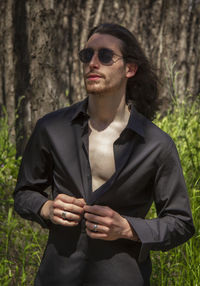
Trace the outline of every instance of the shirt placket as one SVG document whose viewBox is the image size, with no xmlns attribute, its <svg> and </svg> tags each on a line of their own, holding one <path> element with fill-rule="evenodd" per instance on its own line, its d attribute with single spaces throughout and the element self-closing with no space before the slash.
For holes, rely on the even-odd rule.
<svg viewBox="0 0 200 286">
<path fill-rule="evenodd" d="M 91 200 L 92 188 L 92 175 L 89 158 L 89 143 L 88 126 L 88 122 L 86 121 L 83 126 L 82 140 L 83 156 L 85 160 L 85 169 L 84 173 L 86 178 L 87 178 L 86 182 L 86 190 L 87 202 L 88 204 Z"/>
</svg>

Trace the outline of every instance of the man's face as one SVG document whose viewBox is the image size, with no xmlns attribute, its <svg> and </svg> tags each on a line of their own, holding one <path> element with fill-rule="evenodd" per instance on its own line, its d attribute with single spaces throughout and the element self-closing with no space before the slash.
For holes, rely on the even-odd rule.
<svg viewBox="0 0 200 286">
<path fill-rule="evenodd" d="M 106 34 L 100 34 L 96 33 L 91 36 L 86 44 L 85 48 L 91 48 L 94 50 L 94 54 L 90 62 L 83 65 L 84 76 L 85 86 L 88 94 L 102 94 L 113 93 L 117 92 L 122 89 L 125 93 L 126 81 L 127 83 L 126 70 L 126 66 L 123 60 L 122 55 L 120 48 L 122 44 L 121 40 L 113 36 Z M 115 55 L 113 57 L 113 61 L 108 65 L 103 64 L 98 57 L 98 51 L 103 48 L 107 48 L 113 51 Z"/>
</svg>

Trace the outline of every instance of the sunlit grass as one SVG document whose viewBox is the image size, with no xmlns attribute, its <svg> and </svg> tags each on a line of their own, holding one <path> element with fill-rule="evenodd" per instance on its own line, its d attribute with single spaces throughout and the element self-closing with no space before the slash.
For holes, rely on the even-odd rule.
<svg viewBox="0 0 200 286">
<path fill-rule="evenodd" d="M 194 102 L 187 94 L 187 99 L 180 101 L 175 88 L 176 84 L 175 83 L 177 74 L 173 70 L 174 66 L 172 66 L 171 74 L 172 88 L 171 94 L 173 103 L 166 116 L 164 117 L 158 116 L 155 122 L 159 127 L 170 135 L 175 142 L 178 150 L 189 195 L 192 213 L 196 232 L 193 238 L 186 243 L 176 248 L 165 253 L 159 252 L 151 252 L 152 262 L 153 260 L 153 269 L 151 285 L 168 286 L 196 286 L 200 285 L 200 222 L 199 218 L 200 216 L 200 116 L 199 109 L 200 103 L 198 98 Z M 154 205 L 150 212 L 149 217 L 156 217 Z"/>
</svg>

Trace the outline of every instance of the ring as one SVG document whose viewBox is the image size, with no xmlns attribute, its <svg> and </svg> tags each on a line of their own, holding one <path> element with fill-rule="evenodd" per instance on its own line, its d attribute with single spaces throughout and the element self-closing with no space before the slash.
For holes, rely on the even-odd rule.
<svg viewBox="0 0 200 286">
<path fill-rule="evenodd" d="M 96 224 L 94 224 L 93 231 L 96 232 L 97 232 L 98 225 Z"/>
<path fill-rule="evenodd" d="M 64 220 L 67 219 L 66 214 L 67 213 L 63 211 L 61 215 Z"/>
</svg>

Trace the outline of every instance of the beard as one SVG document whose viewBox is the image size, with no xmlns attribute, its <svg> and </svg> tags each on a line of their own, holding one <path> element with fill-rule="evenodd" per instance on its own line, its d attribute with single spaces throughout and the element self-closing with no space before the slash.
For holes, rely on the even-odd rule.
<svg viewBox="0 0 200 286">
<path fill-rule="evenodd" d="M 89 94 L 97 94 L 99 95 L 106 92 L 107 90 L 108 92 L 108 86 L 107 88 L 105 82 L 101 82 L 102 80 L 101 78 L 100 80 L 90 81 L 85 80 L 85 87 L 88 95 Z"/>
<path fill-rule="evenodd" d="M 87 94 L 102 96 L 100 95 L 106 95 L 118 93 L 122 86 L 122 82 L 120 80 L 117 84 L 113 85 L 111 84 L 109 80 L 103 79 L 104 80 L 100 79 L 102 80 L 90 81 L 85 80 L 85 86 Z"/>
</svg>

